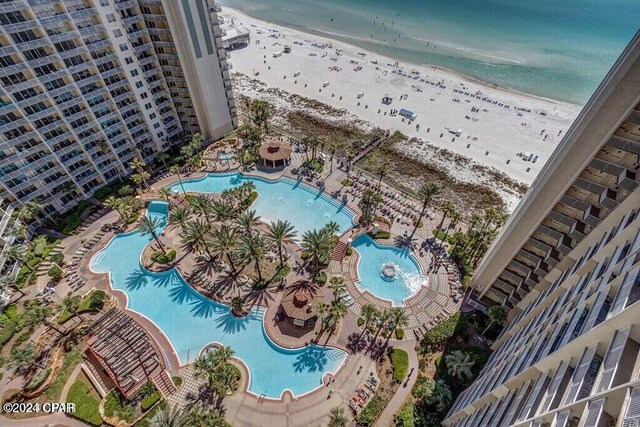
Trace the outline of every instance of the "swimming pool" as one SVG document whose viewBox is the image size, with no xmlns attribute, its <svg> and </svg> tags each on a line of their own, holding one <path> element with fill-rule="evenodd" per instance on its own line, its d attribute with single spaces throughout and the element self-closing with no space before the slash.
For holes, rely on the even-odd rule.
<svg viewBox="0 0 640 427">
<path fill-rule="evenodd" d="M 223 153 L 219 154 L 219 159 L 222 160 L 230 160 L 236 158 L 236 155 L 233 153 Z"/>
<path fill-rule="evenodd" d="M 394 305 L 403 305 L 404 299 L 416 293 L 422 286 L 427 284 L 427 278 L 421 274 L 419 265 L 408 249 L 384 245 L 380 245 L 366 233 L 354 239 L 351 246 L 361 255 L 357 270 L 359 278 L 358 287 L 363 290 L 367 290 L 378 297 L 392 301 Z M 387 277 L 382 272 L 383 265 L 391 265 L 395 273 L 395 277 Z"/>
<path fill-rule="evenodd" d="M 175 269 L 160 273 L 149 272 L 140 265 L 140 256 L 144 248 L 153 238 L 136 232 L 116 235 L 103 250 L 95 255 L 90 264 L 93 271 L 100 273 L 109 273 L 112 286 L 126 293 L 128 308 L 139 313 L 155 323 L 169 339 L 181 363 L 186 364 L 192 362 L 206 345 L 215 342 L 231 346 L 250 371 L 249 392 L 272 398 L 279 398 L 282 392 L 288 389 L 296 396 L 306 393 L 322 385 L 322 378 L 325 373 L 336 373 L 346 358 L 347 353 L 337 348 L 312 345 L 292 350 L 281 348 L 271 341 L 263 328 L 264 308 L 254 308 L 245 318 L 237 318 L 232 315 L 228 306 L 209 300 L 194 290 Z M 151 202 L 148 206 L 148 216 L 158 218 L 160 222 L 159 232 L 165 227 L 168 206 L 165 202 Z"/>
<path fill-rule="evenodd" d="M 277 181 L 269 181 L 261 178 L 235 173 L 231 174 L 209 174 L 202 178 L 181 181 L 186 192 L 211 193 L 220 193 L 226 189 L 238 186 L 247 181 L 253 182 L 260 196 L 251 207 L 267 222 L 274 220 L 288 220 L 294 226 L 300 238 L 306 231 L 322 228 L 328 222 L 335 221 L 340 227 L 341 234 L 353 225 L 354 212 L 343 204 L 331 198 L 321 190 L 288 178 L 282 178 Z M 177 192 L 182 190 L 179 183 L 171 185 L 170 189 Z"/>
</svg>

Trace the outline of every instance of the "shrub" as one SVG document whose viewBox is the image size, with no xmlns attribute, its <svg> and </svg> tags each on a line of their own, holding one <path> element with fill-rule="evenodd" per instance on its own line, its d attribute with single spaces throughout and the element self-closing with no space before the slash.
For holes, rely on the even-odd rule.
<svg viewBox="0 0 640 427">
<path fill-rule="evenodd" d="M 94 192 L 94 197 L 101 200 L 105 199 L 108 196 L 113 192 L 112 188 L 108 185 L 105 185 Z"/>
<path fill-rule="evenodd" d="M 354 248 L 351 247 L 347 248 L 346 252 L 346 256 L 351 256 L 353 253 L 353 249 Z"/>
<path fill-rule="evenodd" d="M 18 314 L 18 306 L 14 303 L 10 303 L 12 304 L 7 305 L 4 311 L 4 313 L 8 319 L 15 319 Z"/>
<path fill-rule="evenodd" d="M 278 282 L 289 274 L 292 268 L 288 265 L 286 263 L 283 267 L 278 269 L 278 270 L 271 280 L 272 283 Z"/>
<path fill-rule="evenodd" d="M 19 288 L 22 288 L 26 284 L 28 279 L 32 272 L 25 266 L 23 266 L 19 268 L 17 276 L 16 283 Z"/>
<path fill-rule="evenodd" d="M 401 340 L 404 338 L 405 334 L 404 330 L 400 328 L 397 328 L 395 332 L 396 339 Z"/>
<path fill-rule="evenodd" d="M 414 414 L 415 407 L 414 402 L 410 400 L 394 415 L 395 426 L 400 427 L 412 427 L 416 426 Z"/>
<path fill-rule="evenodd" d="M 64 261 L 64 255 L 61 253 L 58 253 L 51 255 L 49 258 L 51 261 L 59 265 L 61 265 Z"/>
<path fill-rule="evenodd" d="M 104 399 L 104 414 L 109 417 L 117 417 L 128 422 L 133 422 L 135 415 L 135 408 L 127 402 L 124 397 L 114 390 L 107 394 Z"/>
<path fill-rule="evenodd" d="M 76 380 L 71 386 L 67 395 L 66 402 L 75 404 L 75 412 L 71 414 L 73 416 L 92 425 L 98 426 L 102 424 L 102 419 L 98 410 L 99 403 L 97 399 L 90 395 L 90 388 L 83 380 Z"/>
<path fill-rule="evenodd" d="M 154 393 L 144 398 L 141 402 L 141 408 L 144 412 L 150 408 L 159 400 L 161 396 L 158 392 L 154 392 Z"/>
<path fill-rule="evenodd" d="M 139 216 L 139 212 L 133 212 L 129 217 L 126 222 L 128 224 L 132 224 L 136 222 L 138 220 Z"/>
<path fill-rule="evenodd" d="M 178 388 L 182 385 L 183 381 L 182 377 L 178 376 L 172 376 L 172 380 L 175 386 Z"/>
<path fill-rule="evenodd" d="M 357 320 L 357 325 L 358 327 L 362 327 L 365 322 L 365 321 L 362 317 L 358 317 Z"/>
<path fill-rule="evenodd" d="M 466 316 L 462 312 L 457 312 L 448 319 L 435 326 L 435 327 L 426 332 L 421 342 L 423 349 L 427 350 L 432 347 L 443 344 L 447 340 L 465 329 L 467 324 Z"/>
<path fill-rule="evenodd" d="M 341 181 L 341 185 L 346 186 L 344 187 L 349 186 L 350 186 L 354 183 L 350 180 L 345 178 Z"/>
<path fill-rule="evenodd" d="M 160 252 L 162 251 L 153 252 L 151 256 L 152 260 L 161 264 L 166 264 L 171 262 L 175 259 L 176 255 L 176 253 L 175 249 L 170 248 L 166 253 Z"/>
<path fill-rule="evenodd" d="M 89 309 L 92 310 L 100 310 L 103 308 L 105 299 L 106 299 L 106 293 L 101 290 L 97 290 L 93 292 L 92 293 L 89 299 Z"/>
<path fill-rule="evenodd" d="M 0 346 L 2 346 L 8 342 L 13 336 L 17 331 L 18 327 L 14 321 L 8 320 L 4 325 L 4 326 L 0 331 Z"/>
<path fill-rule="evenodd" d="M 27 264 L 30 268 L 34 269 L 39 265 L 42 260 L 40 257 L 36 257 L 32 259 L 30 259 L 27 263 Z"/>
<path fill-rule="evenodd" d="M 50 277 L 55 281 L 60 281 L 62 278 L 64 274 L 63 270 L 59 267 L 55 265 L 49 269 L 47 273 L 49 277 Z"/>
<path fill-rule="evenodd" d="M 47 368 L 43 369 L 35 375 L 33 377 L 29 383 L 25 386 L 25 390 L 29 391 L 34 390 L 41 386 L 48 377 L 51 372 L 51 368 L 47 367 Z"/>
<path fill-rule="evenodd" d="M 433 379 L 425 377 L 426 376 L 419 375 L 413 388 L 411 392 L 414 398 L 418 399 L 422 399 L 426 396 L 431 396 L 435 387 L 435 382 Z"/>
<path fill-rule="evenodd" d="M 391 349 L 390 355 L 390 359 L 393 366 L 393 376 L 395 381 L 399 383 L 406 377 L 408 370 L 408 365 L 409 361 L 407 352 L 401 349 Z"/>
<path fill-rule="evenodd" d="M 384 408 L 386 401 L 378 395 L 374 395 L 368 403 L 362 410 L 358 415 L 356 419 L 359 425 L 370 426 L 374 423 L 377 418 Z"/>
<path fill-rule="evenodd" d="M 314 279 L 316 283 L 322 284 L 326 283 L 327 279 L 327 276 L 325 272 L 321 271 L 316 275 L 315 279 Z"/>
</svg>

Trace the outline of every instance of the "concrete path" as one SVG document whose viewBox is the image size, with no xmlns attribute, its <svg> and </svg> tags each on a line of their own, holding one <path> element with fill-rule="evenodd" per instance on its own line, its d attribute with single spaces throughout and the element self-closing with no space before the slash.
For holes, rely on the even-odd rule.
<svg viewBox="0 0 640 427">
<path fill-rule="evenodd" d="M 407 340 L 399 342 L 394 342 L 393 347 L 404 349 L 409 354 L 409 366 L 408 364 L 409 373 L 413 367 L 415 371 L 412 373 L 405 388 L 404 383 L 400 386 L 375 424 L 376 427 L 386 427 L 393 426 L 393 418 L 395 413 L 398 412 L 404 403 L 411 394 L 411 391 L 418 375 L 418 358 L 415 350 L 416 340 Z"/>
</svg>

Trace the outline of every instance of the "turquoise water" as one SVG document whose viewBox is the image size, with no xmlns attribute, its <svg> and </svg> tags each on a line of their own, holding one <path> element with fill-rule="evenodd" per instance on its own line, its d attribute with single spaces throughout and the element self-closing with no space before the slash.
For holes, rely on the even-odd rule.
<svg viewBox="0 0 640 427">
<path fill-rule="evenodd" d="M 419 265 L 407 249 L 377 244 L 372 238 L 365 234 L 355 239 L 352 243 L 352 247 L 360 253 L 361 259 L 358 265 L 359 287 L 363 290 L 367 290 L 379 297 L 392 301 L 394 305 L 402 305 L 404 300 L 418 291 L 422 285 L 426 283 L 426 278 L 421 275 Z M 391 263 L 398 269 L 398 273 L 393 280 L 381 274 L 382 266 L 387 263 Z"/>
<path fill-rule="evenodd" d="M 486 81 L 529 93 L 583 105 L 638 29 L 640 21 L 640 0 L 433 0 L 325 0 L 321 2 L 310 0 L 221 0 L 222 4 L 237 8 L 257 18 L 337 39 L 405 61 L 443 66 Z"/>
<path fill-rule="evenodd" d="M 211 193 L 220 193 L 226 189 L 240 185 L 247 180 L 254 183 L 260 196 L 252 206 L 264 221 L 287 220 L 291 222 L 300 237 L 307 231 L 321 228 L 330 221 L 335 221 L 340 227 L 341 234 L 353 225 L 354 213 L 347 207 L 330 197 L 320 190 L 287 178 L 283 178 L 277 181 L 268 181 L 260 178 L 235 174 L 210 174 L 202 178 L 193 180 L 183 180 L 183 186 L 186 192 Z M 171 186 L 172 191 L 183 191 L 178 183 Z"/>
<path fill-rule="evenodd" d="M 192 362 L 206 344 L 216 342 L 231 346 L 236 354 L 248 367 L 250 374 L 249 390 L 253 393 L 277 399 L 288 388 L 296 397 L 321 386 L 324 373 L 335 373 L 346 358 L 346 352 L 336 348 L 311 345 L 297 350 L 284 349 L 274 344 L 267 336 L 263 327 L 264 309 L 253 308 L 249 316 L 239 319 L 231 315 L 229 307 L 209 300 L 192 289 L 175 269 L 160 273 L 149 272 L 140 265 L 139 258 L 145 246 L 152 240 L 152 236 L 143 236 L 136 232 L 116 235 L 107 246 L 91 260 L 91 270 L 101 273 L 109 273 L 113 288 L 124 291 L 128 298 L 128 308 L 141 314 L 155 323 L 169 339 L 182 364 Z M 165 227 L 168 205 L 162 202 L 151 202 L 148 207 L 148 215 L 160 219 L 159 233 Z"/>
</svg>

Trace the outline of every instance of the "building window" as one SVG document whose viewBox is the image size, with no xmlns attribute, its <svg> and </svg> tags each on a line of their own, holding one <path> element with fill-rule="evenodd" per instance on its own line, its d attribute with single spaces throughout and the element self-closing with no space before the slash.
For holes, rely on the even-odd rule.
<svg viewBox="0 0 640 427">
<path fill-rule="evenodd" d="M 151 113 L 150 115 L 150 119 L 152 120 L 156 118 L 156 114 L 155 113 Z"/>
<path fill-rule="evenodd" d="M 123 43 L 119 45 L 120 50 L 123 52 L 129 49 L 128 48 L 128 47 L 126 43 Z"/>
<path fill-rule="evenodd" d="M 153 128 L 156 129 L 160 128 L 160 124 L 158 123 L 154 123 Z M 160 133 L 158 136 L 160 137 Z"/>
<path fill-rule="evenodd" d="M 130 64 L 129 65 L 133 63 L 133 61 L 132 57 L 126 57 L 125 60 L 126 64 Z"/>
<path fill-rule="evenodd" d="M 148 96 L 149 95 L 145 92 L 144 91 L 141 95 L 142 100 L 143 99 L 146 99 Z"/>
<path fill-rule="evenodd" d="M 118 38 L 116 37 L 121 37 L 123 33 L 122 32 L 120 29 L 115 29 L 113 32 L 115 37 Z"/>
<path fill-rule="evenodd" d="M 151 103 L 147 103 L 146 105 L 145 103 L 145 109 L 147 109 L 147 110 L 151 108 L 152 106 L 152 104 Z"/>
<path fill-rule="evenodd" d="M 132 77 L 134 77 L 138 76 L 139 73 L 137 69 L 132 69 L 130 73 Z"/>
<path fill-rule="evenodd" d="M 114 14 L 107 14 L 107 21 L 110 22 L 114 22 L 116 19 Z"/>
<path fill-rule="evenodd" d="M 143 86 L 143 85 L 142 81 L 139 81 L 135 83 L 136 88 L 142 88 Z"/>
</svg>

